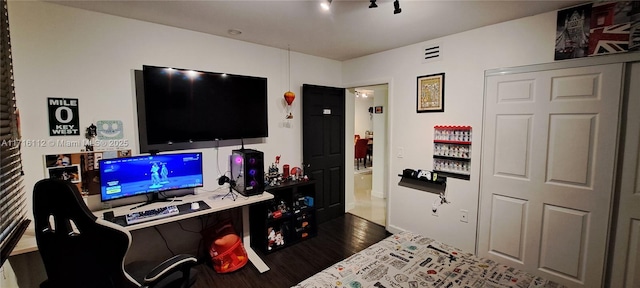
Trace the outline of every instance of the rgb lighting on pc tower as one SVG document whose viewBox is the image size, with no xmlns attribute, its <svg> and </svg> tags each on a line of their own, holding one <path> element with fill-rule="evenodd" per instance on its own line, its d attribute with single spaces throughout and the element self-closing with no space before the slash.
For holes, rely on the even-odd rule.
<svg viewBox="0 0 640 288">
<path fill-rule="evenodd" d="M 260 194 L 264 191 L 264 157 L 263 152 L 251 149 L 240 149 L 238 150 L 233 150 L 230 157 L 231 179 L 236 182 L 234 189 L 241 194 L 245 196 Z"/>
</svg>

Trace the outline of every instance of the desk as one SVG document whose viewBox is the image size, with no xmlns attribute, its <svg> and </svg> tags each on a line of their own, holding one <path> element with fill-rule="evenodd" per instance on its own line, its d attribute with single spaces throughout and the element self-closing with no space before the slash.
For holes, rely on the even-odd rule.
<svg viewBox="0 0 640 288">
<path fill-rule="evenodd" d="M 250 245 L 249 205 L 275 198 L 271 193 L 264 192 L 260 195 L 256 195 L 249 197 L 245 197 L 241 195 L 234 201 L 228 196 L 223 198 L 227 192 L 199 192 L 198 194 L 192 195 L 188 195 L 178 198 L 183 201 L 171 203 L 177 205 L 198 201 L 203 201 L 212 208 L 210 209 L 202 210 L 149 221 L 123 227 L 130 231 L 136 230 L 199 216 L 239 207 L 242 207 L 242 219 L 243 239 L 244 247 L 252 264 L 257 268 L 260 273 L 266 272 L 270 269 L 255 252 Z M 35 235 L 34 227 L 31 224 L 25 233 L 14 249 L 10 256 L 18 255 L 38 250 Z M 143 211 L 170 205 L 168 202 L 158 202 L 132 210 L 129 210 L 139 204 L 134 204 L 103 210 L 93 212 L 98 218 L 102 218 L 105 212 L 112 211 L 116 217 L 133 212 Z"/>
</svg>

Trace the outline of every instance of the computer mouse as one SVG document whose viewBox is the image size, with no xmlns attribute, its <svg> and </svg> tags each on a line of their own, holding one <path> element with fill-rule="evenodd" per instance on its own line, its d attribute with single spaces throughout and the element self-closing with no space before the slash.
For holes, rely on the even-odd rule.
<svg viewBox="0 0 640 288">
<path fill-rule="evenodd" d="M 197 210 L 201 207 L 200 206 L 198 202 L 194 202 L 192 203 L 191 204 L 191 210 Z"/>
</svg>

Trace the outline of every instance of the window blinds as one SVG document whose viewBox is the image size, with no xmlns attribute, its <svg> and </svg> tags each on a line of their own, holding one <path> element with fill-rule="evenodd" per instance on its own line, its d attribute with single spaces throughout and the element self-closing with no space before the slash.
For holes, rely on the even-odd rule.
<svg viewBox="0 0 640 288">
<path fill-rule="evenodd" d="M 4 263 L 24 232 L 30 221 L 26 217 L 26 197 L 23 187 L 22 167 L 20 149 L 20 138 L 17 118 L 11 52 L 8 16 L 7 0 L 2 0 L 0 20 L 0 88 L 0 257 L 0 266 Z"/>
</svg>

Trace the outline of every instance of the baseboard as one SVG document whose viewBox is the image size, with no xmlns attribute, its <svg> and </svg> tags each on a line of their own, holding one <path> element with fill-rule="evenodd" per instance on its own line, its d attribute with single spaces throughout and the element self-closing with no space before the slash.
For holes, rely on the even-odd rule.
<svg viewBox="0 0 640 288">
<path fill-rule="evenodd" d="M 389 232 L 395 234 L 406 231 L 406 230 L 394 225 L 388 224 L 387 223 L 386 230 Z"/>
<path fill-rule="evenodd" d="M 384 193 L 383 193 L 379 191 L 373 191 L 372 189 L 371 194 L 372 197 L 380 198 L 384 198 Z"/>
</svg>

